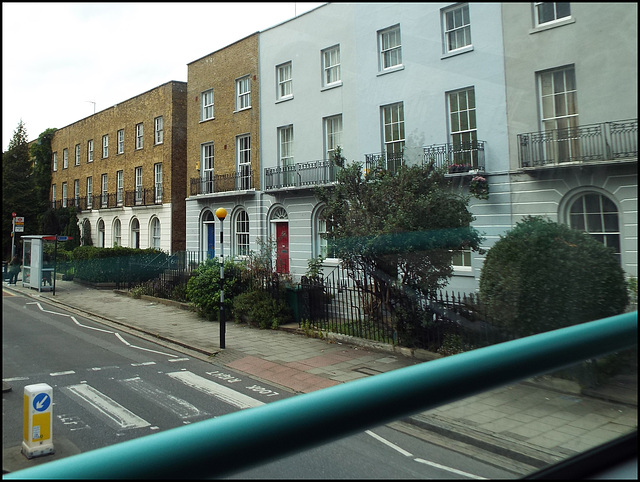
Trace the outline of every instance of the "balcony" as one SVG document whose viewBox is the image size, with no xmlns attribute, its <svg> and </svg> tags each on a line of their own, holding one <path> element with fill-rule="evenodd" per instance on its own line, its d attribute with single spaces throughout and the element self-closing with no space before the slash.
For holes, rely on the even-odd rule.
<svg viewBox="0 0 640 482">
<path fill-rule="evenodd" d="M 162 187 L 160 186 L 150 189 L 138 188 L 133 191 L 126 191 L 124 198 L 124 206 L 129 207 L 146 206 L 162 204 Z M 112 204 L 110 204 L 106 207 L 117 207 L 122 206 L 122 203 L 118 204 L 116 194 Z"/>
<path fill-rule="evenodd" d="M 265 191 L 287 188 L 302 188 L 318 186 L 331 183 L 336 181 L 336 175 L 339 168 L 336 164 L 329 160 L 318 160 L 299 163 L 272 168 L 265 168 L 264 172 L 265 184 Z"/>
<path fill-rule="evenodd" d="M 434 162 L 435 166 L 439 168 L 446 168 L 448 173 L 452 174 L 461 173 L 465 173 L 471 171 L 485 171 L 485 141 L 478 140 L 456 144 L 451 143 L 441 144 L 436 144 L 429 146 L 423 148 L 423 163 Z"/>
<path fill-rule="evenodd" d="M 402 153 L 394 153 L 390 154 L 382 153 L 377 153 L 375 154 L 365 154 L 365 168 L 366 172 L 377 170 L 385 170 L 389 171 L 394 175 L 404 163 L 403 157 Z"/>
<path fill-rule="evenodd" d="M 528 133 L 518 135 L 518 148 L 519 166 L 523 169 L 532 169 L 607 162 L 637 161 L 637 119 L 614 121 L 553 130 Z"/>
<path fill-rule="evenodd" d="M 190 179 L 190 196 L 249 190 L 254 189 L 254 177 L 253 173 L 250 169 L 244 168 L 231 174 L 220 174 L 214 175 L 211 170 L 203 172 L 206 177 Z"/>
</svg>

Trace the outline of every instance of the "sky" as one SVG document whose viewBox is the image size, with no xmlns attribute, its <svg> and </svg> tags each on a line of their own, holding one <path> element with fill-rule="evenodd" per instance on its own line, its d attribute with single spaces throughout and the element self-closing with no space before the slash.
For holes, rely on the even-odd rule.
<svg viewBox="0 0 640 482">
<path fill-rule="evenodd" d="M 187 81 L 187 64 L 258 31 L 265 30 L 323 4 L 307 2 L 257 3 L 248 2 L 160 3 L 56 3 L 2 2 L 2 149 L 6 150 L 21 119 L 24 123 L 29 141 L 34 140 L 46 129 L 64 127 L 98 112 L 170 81 Z"/>
</svg>

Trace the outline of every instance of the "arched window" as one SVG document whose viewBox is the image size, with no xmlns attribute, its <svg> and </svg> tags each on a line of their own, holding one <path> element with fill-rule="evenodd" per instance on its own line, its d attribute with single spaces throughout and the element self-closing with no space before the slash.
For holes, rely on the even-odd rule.
<svg viewBox="0 0 640 482">
<path fill-rule="evenodd" d="M 159 219 L 155 217 L 151 219 L 150 228 L 150 235 L 151 237 L 150 242 L 150 246 L 155 249 L 160 249 L 161 243 L 161 227 Z"/>
<path fill-rule="evenodd" d="M 203 254 L 204 259 L 212 259 L 215 255 L 215 218 L 213 212 L 207 209 L 202 216 L 202 232 L 201 251 Z"/>
<path fill-rule="evenodd" d="M 327 237 L 328 229 L 328 224 L 325 217 L 326 209 L 321 207 L 318 211 L 314 219 L 313 248 L 313 256 L 316 257 L 321 256 L 324 258 L 336 258 L 337 256 L 335 250 L 334 244 L 331 239 Z"/>
<path fill-rule="evenodd" d="M 615 204 L 608 198 L 601 193 L 590 192 L 582 195 L 570 203 L 568 220 L 570 227 L 587 233 L 608 247 L 613 248 L 619 260 L 621 259 L 621 249 L 618 210 Z"/>
<path fill-rule="evenodd" d="M 138 219 L 134 218 L 131 222 L 131 247 L 136 249 L 140 249 L 140 225 Z"/>
<path fill-rule="evenodd" d="M 247 212 L 243 210 L 237 214 L 235 226 L 236 256 L 249 256 L 249 218 Z"/>
<path fill-rule="evenodd" d="M 98 222 L 98 246 L 101 247 L 106 247 L 105 240 L 105 224 L 103 219 L 99 219 Z"/>
<path fill-rule="evenodd" d="M 117 218 L 114 220 L 113 227 L 114 246 L 122 246 L 121 231 L 121 221 Z"/>
</svg>

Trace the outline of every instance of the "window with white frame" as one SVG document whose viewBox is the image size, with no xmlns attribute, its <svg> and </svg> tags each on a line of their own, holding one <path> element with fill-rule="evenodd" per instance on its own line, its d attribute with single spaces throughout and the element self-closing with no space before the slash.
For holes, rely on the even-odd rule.
<svg viewBox="0 0 640 482">
<path fill-rule="evenodd" d="M 556 141 L 546 146 L 546 157 L 549 161 L 562 162 L 570 161 L 579 157 L 580 143 L 573 131 L 578 127 L 578 114 L 576 80 L 574 67 L 570 66 L 539 73 L 537 74 L 541 119 L 541 127 L 545 132 L 554 131 Z"/>
<path fill-rule="evenodd" d="M 463 250 L 457 250 L 452 252 L 452 264 L 453 268 L 457 271 L 471 271 L 472 268 L 471 263 L 471 249 L 465 249 Z"/>
<path fill-rule="evenodd" d="M 243 210 L 238 213 L 236 220 L 235 232 L 236 244 L 236 256 L 249 256 L 249 218 L 247 212 Z"/>
<path fill-rule="evenodd" d="M 570 17 L 571 15 L 569 2 L 534 2 L 535 13 L 534 14 L 536 26 L 556 21 L 562 19 Z"/>
<path fill-rule="evenodd" d="M 380 70 L 383 71 L 402 65 L 401 37 L 400 30 L 400 26 L 397 25 L 378 32 L 378 37 L 380 60 Z"/>
<path fill-rule="evenodd" d="M 160 220 L 156 217 L 154 217 L 151 222 L 151 238 L 150 243 L 151 247 L 156 249 L 160 249 L 161 245 L 161 227 Z"/>
<path fill-rule="evenodd" d="M 56 206 L 56 184 L 52 184 L 51 190 L 52 196 L 52 206 L 55 210 Z"/>
<path fill-rule="evenodd" d="M 155 203 L 162 203 L 163 192 L 162 173 L 162 163 L 155 163 L 154 166 L 154 185 Z"/>
<path fill-rule="evenodd" d="M 62 184 L 62 207 L 67 207 L 67 184 L 68 183 L 64 182 Z"/>
<path fill-rule="evenodd" d="M 121 223 L 120 219 L 116 218 L 113 223 L 113 228 L 114 246 L 122 246 L 121 231 Z"/>
<path fill-rule="evenodd" d="M 468 4 L 462 4 L 443 10 L 443 20 L 444 36 L 445 52 L 448 53 L 471 45 L 471 32 L 469 10 Z"/>
<path fill-rule="evenodd" d="M 324 119 L 325 145 L 325 159 L 332 160 L 336 148 L 342 145 L 342 114 L 333 116 Z"/>
<path fill-rule="evenodd" d="M 323 209 L 318 212 L 315 223 L 316 231 L 314 238 L 314 257 L 322 256 L 324 258 L 337 258 L 337 254 L 335 250 L 335 244 L 330 234 L 330 224 L 326 218 L 326 209 Z"/>
<path fill-rule="evenodd" d="M 99 219 L 98 222 L 98 246 L 101 247 L 106 247 L 106 241 L 105 224 L 103 219 Z"/>
<path fill-rule="evenodd" d="M 105 134 L 102 138 L 102 157 L 104 158 L 108 158 L 109 137 L 110 136 L 106 135 Z"/>
<path fill-rule="evenodd" d="M 94 148 L 94 142 L 93 140 L 89 140 L 87 143 L 87 162 L 93 162 Z"/>
<path fill-rule="evenodd" d="M 280 100 L 290 98 L 293 96 L 292 85 L 292 65 L 291 61 L 276 67 L 277 79 L 277 99 Z"/>
<path fill-rule="evenodd" d="M 136 124 L 136 149 L 142 149 L 143 147 L 143 123 L 138 123 L 140 124 Z"/>
<path fill-rule="evenodd" d="M 81 149 L 80 144 L 77 144 L 75 147 L 75 166 L 79 166 L 80 164 L 80 153 Z"/>
<path fill-rule="evenodd" d="M 618 210 L 614 202 L 607 197 L 599 193 L 591 192 L 583 194 L 570 204 L 568 213 L 569 225 L 572 229 L 580 230 L 588 234 L 606 246 L 613 249 L 619 261 L 621 260 L 621 253 L 620 232 Z"/>
<path fill-rule="evenodd" d="M 201 194 L 209 194 L 214 192 L 214 143 L 210 142 L 201 145 L 201 173 L 202 179 Z"/>
<path fill-rule="evenodd" d="M 87 206 L 90 210 L 92 207 L 93 196 L 92 191 L 92 177 L 88 175 L 87 180 L 86 194 L 87 196 Z"/>
<path fill-rule="evenodd" d="M 447 93 L 448 100 L 449 120 L 450 135 L 453 152 L 453 157 L 452 162 L 456 164 L 463 164 L 478 168 L 477 132 L 476 115 L 476 108 L 475 91 L 473 87 L 461 90 Z"/>
<path fill-rule="evenodd" d="M 101 200 L 101 207 L 107 207 L 108 203 L 108 176 L 106 173 L 102 175 Z"/>
<path fill-rule="evenodd" d="M 323 86 L 330 86 L 339 83 L 341 80 L 340 51 L 340 46 L 336 45 L 322 51 Z"/>
<path fill-rule="evenodd" d="M 293 185 L 295 179 L 293 145 L 293 125 L 278 128 L 279 150 L 279 166 L 281 167 L 283 174 L 283 181 L 284 185 Z"/>
<path fill-rule="evenodd" d="M 117 189 L 116 194 L 116 201 L 118 206 L 121 206 L 123 203 L 124 194 L 123 189 L 124 185 L 123 180 L 123 170 L 118 170 L 116 173 L 116 185 Z"/>
<path fill-rule="evenodd" d="M 139 249 L 140 247 L 140 224 L 138 218 L 133 218 L 131 222 L 130 238 L 130 245 L 132 248 Z"/>
<path fill-rule="evenodd" d="M 53 156 L 52 162 L 53 166 L 53 170 L 54 172 L 58 170 L 57 169 L 58 159 L 57 152 L 54 152 L 52 156 Z"/>
<path fill-rule="evenodd" d="M 74 205 L 77 206 L 78 206 L 79 202 L 80 192 L 80 188 L 79 179 L 75 179 L 77 180 L 74 180 Z"/>
<path fill-rule="evenodd" d="M 117 131 L 117 153 L 120 154 L 124 153 L 124 129 L 122 129 Z"/>
<path fill-rule="evenodd" d="M 396 172 L 402 164 L 403 154 L 405 143 L 404 109 L 403 102 L 399 102 L 382 107 L 383 138 L 384 146 L 384 155 L 386 162 L 386 169 L 392 172 Z"/>
<path fill-rule="evenodd" d="M 251 139 L 250 135 L 242 135 L 236 137 L 237 173 L 237 184 L 236 189 L 241 190 L 251 189 Z"/>
<path fill-rule="evenodd" d="M 63 169 L 67 169 L 68 167 L 68 149 L 66 148 L 64 149 L 63 150 Z"/>
<path fill-rule="evenodd" d="M 251 95 L 250 76 L 246 76 L 236 81 L 236 110 L 246 109 L 251 107 Z"/>
<path fill-rule="evenodd" d="M 163 142 L 163 118 L 164 117 L 160 116 L 154 119 L 154 134 L 155 144 L 162 144 Z"/>
<path fill-rule="evenodd" d="M 142 203 L 143 197 L 143 188 L 142 167 L 140 166 L 135 168 L 135 203 L 138 204 Z"/>
<path fill-rule="evenodd" d="M 210 89 L 201 93 L 201 121 L 209 120 L 214 118 L 214 93 L 213 89 Z"/>
</svg>

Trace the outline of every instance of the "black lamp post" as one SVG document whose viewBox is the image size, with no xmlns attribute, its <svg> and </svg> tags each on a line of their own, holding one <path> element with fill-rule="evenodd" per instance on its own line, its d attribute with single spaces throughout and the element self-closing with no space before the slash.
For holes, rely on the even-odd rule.
<svg viewBox="0 0 640 482">
<path fill-rule="evenodd" d="M 223 245 L 223 224 L 225 217 L 226 219 L 227 211 L 223 208 L 218 208 L 216 211 L 216 215 L 220 221 L 220 287 L 220 326 L 220 348 L 225 348 L 225 338 L 226 324 L 224 306 L 224 268 Z"/>
</svg>

